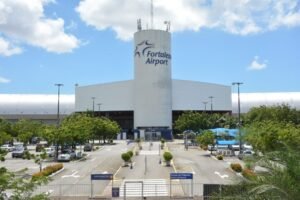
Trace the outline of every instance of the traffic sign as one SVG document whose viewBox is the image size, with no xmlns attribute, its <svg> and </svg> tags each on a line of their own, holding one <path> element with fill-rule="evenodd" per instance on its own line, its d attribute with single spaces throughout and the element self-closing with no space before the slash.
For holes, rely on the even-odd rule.
<svg viewBox="0 0 300 200">
<path fill-rule="evenodd" d="M 170 173 L 170 179 L 193 179 L 193 174 L 191 173 Z"/>
<path fill-rule="evenodd" d="M 113 178 L 113 174 L 91 174 L 91 180 L 112 180 Z"/>
</svg>

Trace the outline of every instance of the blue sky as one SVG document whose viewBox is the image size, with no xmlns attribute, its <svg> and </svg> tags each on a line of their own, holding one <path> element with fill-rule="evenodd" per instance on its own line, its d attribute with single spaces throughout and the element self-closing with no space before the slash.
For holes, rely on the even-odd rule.
<svg viewBox="0 0 300 200">
<path fill-rule="evenodd" d="M 56 93 L 55 83 L 63 83 L 62 94 L 74 94 L 74 84 L 86 85 L 133 79 L 133 44 L 132 37 L 136 29 L 136 19 L 142 18 L 143 29 L 150 25 L 150 0 L 83 0 L 79 1 L 51 0 L 0 0 L 0 93 L 19 94 L 47 94 Z M 171 20 L 172 42 L 172 75 L 174 79 L 192 80 L 229 85 L 233 82 L 239 81 L 244 83 L 241 87 L 241 92 L 300 92 L 300 2 L 296 0 L 222 0 L 153 0 L 154 16 L 154 27 L 160 29 L 165 29 L 164 20 Z"/>
</svg>

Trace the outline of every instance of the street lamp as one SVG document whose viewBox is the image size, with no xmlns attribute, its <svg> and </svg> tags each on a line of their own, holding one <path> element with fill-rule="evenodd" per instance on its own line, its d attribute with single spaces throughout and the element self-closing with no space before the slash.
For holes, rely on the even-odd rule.
<svg viewBox="0 0 300 200">
<path fill-rule="evenodd" d="M 60 113 L 60 87 L 64 86 L 62 85 L 64 84 L 58 83 L 54 85 L 58 87 L 58 96 L 57 111 L 57 128 L 59 127 L 60 121 L 60 115 L 59 117 Z M 58 144 L 56 140 L 56 153 L 55 157 L 57 160 L 58 154 Z M 58 129 L 57 130 L 58 132 Z"/>
<path fill-rule="evenodd" d="M 94 116 L 95 106 L 94 108 L 95 104 L 95 97 L 91 97 L 92 99 L 92 113 L 94 118 Z"/>
<path fill-rule="evenodd" d="M 206 113 L 206 106 L 208 102 L 206 101 L 201 102 L 204 104 L 204 110 Z"/>
<path fill-rule="evenodd" d="M 96 104 L 98 105 L 98 109 L 99 115 L 100 117 L 100 108 L 102 104 L 100 103 Z"/>
<path fill-rule="evenodd" d="M 240 128 L 241 124 L 240 117 L 240 92 L 239 88 L 241 84 L 244 84 L 241 82 L 234 82 L 232 83 L 233 87 L 235 85 L 237 85 L 238 89 L 238 122 L 239 138 L 239 153 L 241 153 L 242 146 L 240 145 L 242 145 L 241 142 L 242 142 L 241 137 L 241 133 Z"/>
<path fill-rule="evenodd" d="M 211 114 L 213 110 L 213 98 L 215 97 L 212 96 L 207 97 L 210 98 L 211 110 Z"/>
<path fill-rule="evenodd" d="M 58 87 L 58 97 L 57 112 L 57 128 L 59 126 L 60 120 L 60 116 L 59 118 L 60 112 L 60 87 L 64 86 L 62 85 L 64 84 L 58 83 L 54 85 Z"/>
</svg>

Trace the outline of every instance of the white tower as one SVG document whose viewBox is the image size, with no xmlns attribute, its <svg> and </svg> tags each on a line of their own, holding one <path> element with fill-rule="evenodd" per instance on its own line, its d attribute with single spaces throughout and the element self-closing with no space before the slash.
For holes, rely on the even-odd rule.
<svg viewBox="0 0 300 200">
<path fill-rule="evenodd" d="M 171 67 L 171 36 L 169 32 L 160 30 L 143 30 L 135 33 L 134 36 L 135 47 L 134 56 L 134 120 L 134 128 L 152 128 L 156 127 L 163 128 L 172 128 L 172 90 Z"/>
</svg>

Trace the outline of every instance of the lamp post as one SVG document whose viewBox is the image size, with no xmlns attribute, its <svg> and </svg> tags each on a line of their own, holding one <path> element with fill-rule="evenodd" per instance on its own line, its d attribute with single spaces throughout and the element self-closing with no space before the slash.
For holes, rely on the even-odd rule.
<svg viewBox="0 0 300 200">
<path fill-rule="evenodd" d="M 91 97 L 92 99 L 92 114 L 94 118 L 95 105 L 95 97 Z"/>
<path fill-rule="evenodd" d="M 206 101 L 201 102 L 204 104 L 204 110 L 206 113 L 206 106 L 208 102 Z"/>
<path fill-rule="evenodd" d="M 62 85 L 64 84 L 58 83 L 54 85 L 58 87 L 58 96 L 57 111 L 57 128 L 59 127 L 60 121 L 60 87 L 64 86 Z M 55 157 L 57 160 L 58 154 L 58 144 L 56 140 L 56 150 L 55 154 L 56 153 Z"/>
<path fill-rule="evenodd" d="M 212 115 L 213 107 L 213 98 L 215 97 L 212 96 L 207 97 L 210 98 L 211 109 L 211 113 Z"/>
<path fill-rule="evenodd" d="M 64 84 L 58 83 L 54 85 L 58 87 L 58 96 L 57 111 L 57 128 L 59 126 L 60 120 L 60 115 L 59 117 L 60 113 L 60 87 L 64 86 L 62 85 Z"/>
<path fill-rule="evenodd" d="M 242 146 L 240 145 L 242 145 L 241 142 L 242 144 L 241 133 L 240 128 L 241 124 L 240 117 L 240 92 L 239 88 L 241 84 L 244 84 L 241 82 L 234 82 L 232 83 L 233 87 L 235 85 L 237 85 L 238 91 L 238 122 L 239 138 L 239 153 L 241 153 Z"/>
<path fill-rule="evenodd" d="M 101 117 L 100 112 L 100 108 L 102 104 L 100 103 L 97 104 L 98 106 L 99 117 L 100 115 Z"/>
</svg>

